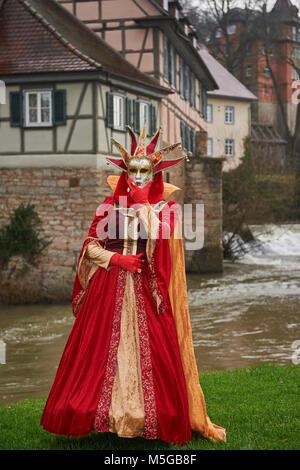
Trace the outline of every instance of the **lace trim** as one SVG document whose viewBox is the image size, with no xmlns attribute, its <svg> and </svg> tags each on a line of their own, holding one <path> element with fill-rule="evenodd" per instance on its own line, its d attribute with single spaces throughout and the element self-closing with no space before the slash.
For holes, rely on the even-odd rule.
<svg viewBox="0 0 300 470">
<path fill-rule="evenodd" d="M 139 330 L 140 350 L 141 374 L 142 380 L 142 385 L 144 397 L 144 403 L 145 419 L 143 437 L 147 439 L 157 439 L 158 436 L 157 414 L 154 387 L 151 354 L 147 321 L 147 314 L 143 298 L 144 294 L 142 282 L 142 276 L 138 275 L 134 275 L 134 286 L 136 301 L 137 311 Z"/>
<path fill-rule="evenodd" d="M 121 314 L 126 282 L 126 270 L 119 268 L 119 272 L 117 281 L 116 300 L 113 316 L 112 332 L 109 349 L 107 365 L 100 399 L 97 408 L 94 421 L 94 431 L 99 432 L 109 432 L 109 412 L 111 401 L 112 392 L 116 368 L 117 362 L 117 355 L 120 337 Z"/>
</svg>

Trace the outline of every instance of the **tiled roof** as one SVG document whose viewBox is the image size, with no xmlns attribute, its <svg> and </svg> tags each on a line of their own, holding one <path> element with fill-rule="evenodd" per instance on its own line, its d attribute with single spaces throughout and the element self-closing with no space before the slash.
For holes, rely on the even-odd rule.
<svg viewBox="0 0 300 470">
<path fill-rule="evenodd" d="M 210 54 L 207 48 L 202 44 L 199 49 L 199 54 L 217 83 L 219 89 L 212 91 L 208 91 L 208 96 L 215 97 L 221 96 L 252 101 L 259 99 L 249 90 Z"/>
<path fill-rule="evenodd" d="M 9 74 L 59 71 L 69 71 L 96 70 L 98 64 L 79 52 L 74 50 L 62 36 L 34 10 L 33 10 L 28 2 L 20 0 L 6 0 L 1 9 L 0 36 L 0 73 L 4 75 Z"/>
<path fill-rule="evenodd" d="M 139 71 L 97 35 L 54 0 L 4 0 L 0 12 L 0 75 L 33 73 L 58 72 L 103 71 L 119 77 L 126 78 L 169 94 L 170 90 L 159 85 L 157 81 Z"/>
</svg>

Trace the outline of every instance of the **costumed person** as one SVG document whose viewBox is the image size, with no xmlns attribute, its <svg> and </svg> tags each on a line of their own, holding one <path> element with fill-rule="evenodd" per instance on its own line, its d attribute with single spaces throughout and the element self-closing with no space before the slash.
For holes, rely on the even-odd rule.
<svg viewBox="0 0 300 470">
<path fill-rule="evenodd" d="M 165 201 L 177 187 L 163 182 L 162 171 L 183 161 L 185 157 L 177 157 L 166 161 L 165 156 L 181 144 L 177 144 L 157 151 L 160 129 L 146 145 L 145 126 L 138 141 L 130 127 L 131 145 L 130 153 L 113 140 L 122 158 L 107 158 L 122 171 L 120 176 L 111 175 L 107 180 L 114 192 L 97 209 L 87 237 L 80 252 L 72 296 L 72 303 L 75 321 L 60 362 L 40 423 L 48 432 L 79 437 L 93 432 L 113 432 L 124 438 L 141 437 L 175 443 L 190 442 L 192 429 L 215 441 L 226 441 L 225 429 L 212 423 L 207 415 L 194 354 L 188 306 L 183 245 L 182 238 L 176 234 L 180 223 L 177 204 L 173 200 Z"/>
</svg>

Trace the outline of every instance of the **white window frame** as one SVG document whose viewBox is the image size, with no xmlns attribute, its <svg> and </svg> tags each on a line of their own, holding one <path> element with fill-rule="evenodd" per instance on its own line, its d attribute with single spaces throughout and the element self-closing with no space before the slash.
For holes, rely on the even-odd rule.
<svg viewBox="0 0 300 470">
<path fill-rule="evenodd" d="M 231 105 L 225 105 L 225 124 L 229 124 L 231 125 L 235 123 L 235 107 Z"/>
<path fill-rule="evenodd" d="M 262 90 L 263 97 L 264 96 L 268 95 L 267 94 L 267 87 L 264 83 Z"/>
<path fill-rule="evenodd" d="M 151 126 L 150 107 L 150 103 L 145 101 L 141 101 L 143 100 L 139 101 L 140 111 L 139 115 L 140 113 L 139 119 L 140 117 L 140 124 L 139 122 L 140 128 L 140 130 L 142 130 L 145 122 L 146 122 L 146 134 L 149 135 L 150 135 L 151 131 Z M 145 120 L 145 110 L 147 115 Z"/>
<path fill-rule="evenodd" d="M 248 77 L 252 77 L 252 67 L 251 65 L 247 65 L 246 67 L 246 71 L 245 76 Z"/>
<path fill-rule="evenodd" d="M 234 157 L 235 155 L 235 143 L 234 139 L 226 138 L 225 141 L 225 146 L 224 150 L 225 154 L 225 157 Z"/>
<path fill-rule="evenodd" d="M 292 80 L 299 80 L 300 78 L 300 76 L 297 71 L 293 66 L 292 68 L 292 72 L 291 76 Z"/>
<path fill-rule="evenodd" d="M 207 111 L 206 116 L 207 114 L 207 119 L 206 119 L 208 123 L 213 123 L 213 104 L 208 103 L 207 106 Z"/>
<path fill-rule="evenodd" d="M 269 67 L 267 65 L 264 69 L 264 77 L 267 78 L 271 78 L 271 72 Z"/>
<path fill-rule="evenodd" d="M 23 91 L 24 95 L 24 109 L 25 123 L 25 127 L 53 127 L 53 114 L 52 93 L 52 89 L 29 89 Z M 42 122 L 41 115 L 41 109 L 42 111 L 41 102 L 41 95 L 45 93 L 49 95 L 49 104 L 50 102 L 49 111 L 49 121 L 45 122 Z M 37 95 L 37 122 L 30 122 L 29 103 L 29 97 L 32 93 Z"/>
<path fill-rule="evenodd" d="M 125 113 L 126 110 L 125 105 L 125 96 L 123 95 L 113 93 L 113 129 L 116 130 L 124 131 L 125 129 L 126 116 Z"/>
<path fill-rule="evenodd" d="M 207 156 L 208 156 L 212 157 L 213 155 L 213 138 L 209 137 L 208 139 L 207 137 Z"/>
</svg>

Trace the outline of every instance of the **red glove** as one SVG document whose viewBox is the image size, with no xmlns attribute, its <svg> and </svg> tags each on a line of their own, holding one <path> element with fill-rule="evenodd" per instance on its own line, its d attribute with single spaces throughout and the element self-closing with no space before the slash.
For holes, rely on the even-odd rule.
<svg viewBox="0 0 300 470">
<path fill-rule="evenodd" d="M 148 203 L 149 191 L 153 181 L 149 181 L 145 187 L 141 188 L 137 185 L 133 185 L 133 180 L 129 177 L 127 180 L 129 188 L 130 188 L 130 197 L 138 204 L 144 204 Z"/>
<path fill-rule="evenodd" d="M 118 266 L 122 268 L 135 274 L 138 270 L 138 269 L 142 269 L 144 265 L 143 264 L 141 259 L 140 259 L 144 254 L 145 253 L 141 253 L 137 255 L 123 255 L 116 253 L 111 257 L 110 261 L 110 265 L 113 266 Z"/>
</svg>

